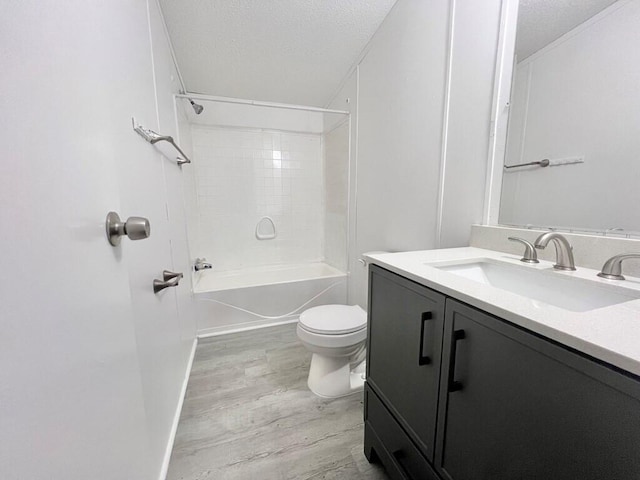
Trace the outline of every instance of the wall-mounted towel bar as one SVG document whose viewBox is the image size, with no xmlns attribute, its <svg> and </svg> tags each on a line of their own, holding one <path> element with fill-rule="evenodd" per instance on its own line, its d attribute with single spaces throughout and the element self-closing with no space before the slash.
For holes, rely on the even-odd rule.
<svg viewBox="0 0 640 480">
<path fill-rule="evenodd" d="M 541 167 L 545 167 L 549 166 L 550 162 L 549 159 L 542 159 L 544 160 L 519 164 L 511 165 L 504 165 L 504 168 L 507 169 L 522 167 L 529 166 L 538 165 Z"/>
<path fill-rule="evenodd" d="M 135 119 L 132 117 L 132 125 L 134 130 L 147 141 L 152 144 L 154 144 L 158 142 L 165 141 L 169 143 L 179 152 L 180 156 L 177 157 L 177 164 L 182 165 L 187 163 L 191 163 L 191 161 L 178 145 L 174 141 L 173 137 L 169 136 L 164 136 L 159 134 L 153 130 L 147 129 L 140 125 L 136 125 Z"/>
<path fill-rule="evenodd" d="M 584 163 L 584 157 L 580 156 L 574 156 L 576 157 L 571 157 L 552 159 L 544 159 L 539 161 L 535 161 L 526 163 L 510 165 L 504 165 L 504 169 L 509 169 L 521 167 L 538 165 L 541 167 L 545 167 L 549 166 L 553 167 L 560 166 L 575 164 Z"/>
</svg>

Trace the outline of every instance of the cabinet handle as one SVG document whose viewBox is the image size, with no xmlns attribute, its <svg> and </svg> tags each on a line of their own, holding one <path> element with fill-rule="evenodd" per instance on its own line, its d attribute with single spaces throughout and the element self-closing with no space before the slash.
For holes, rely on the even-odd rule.
<svg viewBox="0 0 640 480">
<path fill-rule="evenodd" d="M 392 451 L 392 455 L 394 459 L 400 470 L 404 480 L 413 480 L 413 476 L 408 472 L 406 468 L 402 462 L 402 460 L 405 456 L 404 452 L 400 449 L 393 452 Z"/>
<path fill-rule="evenodd" d="M 425 329 L 425 324 L 427 320 L 431 320 L 433 317 L 432 312 L 423 312 L 421 319 L 420 342 L 419 356 L 419 360 L 418 364 L 421 366 L 430 364 L 431 360 L 429 356 L 425 355 L 424 349 L 425 349 L 424 333 Z"/>
<path fill-rule="evenodd" d="M 463 385 L 461 382 L 454 380 L 455 372 L 455 367 L 457 348 L 457 343 L 458 341 L 466 338 L 465 330 L 455 330 L 453 333 L 452 338 L 450 358 L 449 374 L 448 389 L 449 392 L 454 392 L 459 391 L 463 389 Z"/>
</svg>

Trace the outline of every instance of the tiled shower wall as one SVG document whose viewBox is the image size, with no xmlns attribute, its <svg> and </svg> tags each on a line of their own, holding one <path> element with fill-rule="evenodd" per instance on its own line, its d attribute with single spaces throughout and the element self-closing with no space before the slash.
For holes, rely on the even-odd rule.
<svg viewBox="0 0 640 480">
<path fill-rule="evenodd" d="M 195 179 L 198 207 L 197 238 L 192 242 L 195 256 L 206 257 L 218 272 L 265 265 L 317 262 L 324 260 L 324 217 L 322 139 L 320 134 L 303 134 L 252 129 L 194 126 L 192 132 L 194 155 Z M 263 216 L 270 216 L 275 223 L 277 238 L 270 240 L 257 240 L 255 233 L 256 225 Z"/>
</svg>

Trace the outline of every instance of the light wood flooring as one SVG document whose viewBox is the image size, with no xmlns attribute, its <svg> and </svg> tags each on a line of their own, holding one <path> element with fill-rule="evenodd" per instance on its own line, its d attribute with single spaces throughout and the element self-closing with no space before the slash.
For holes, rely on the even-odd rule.
<svg viewBox="0 0 640 480">
<path fill-rule="evenodd" d="M 384 480 L 388 478 L 381 467 L 369 464 L 363 454 L 363 414 L 362 393 L 332 400 L 318 398 L 308 390 L 306 382 L 311 354 L 300 344 L 295 331 L 295 323 L 201 340 L 197 348 L 167 476 L 167 480 L 308 480 L 313 479 Z"/>
</svg>

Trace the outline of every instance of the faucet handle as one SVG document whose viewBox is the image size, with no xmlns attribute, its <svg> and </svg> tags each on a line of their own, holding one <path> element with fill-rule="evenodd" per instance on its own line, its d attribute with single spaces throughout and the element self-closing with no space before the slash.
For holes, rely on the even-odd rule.
<svg viewBox="0 0 640 480">
<path fill-rule="evenodd" d="M 622 262 L 627 259 L 632 258 L 640 258 L 640 253 L 630 253 L 628 254 L 623 254 L 612 257 L 605 262 L 600 273 L 598 273 L 598 277 L 599 277 L 611 280 L 625 280 L 625 278 L 622 274 Z"/>
<path fill-rule="evenodd" d="M 536 250 L 532 243 L 524 239 L 517 237 L 508 237 L 508 240 L 521 243 L 521 244 L 525 245 L 525 251 L 523 257 L 520 261 L 526 263 L 539 263 Z"/>
</svg>

